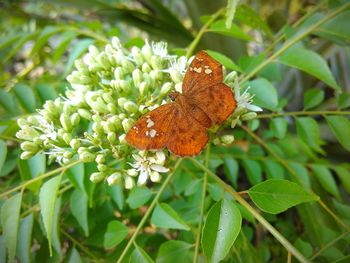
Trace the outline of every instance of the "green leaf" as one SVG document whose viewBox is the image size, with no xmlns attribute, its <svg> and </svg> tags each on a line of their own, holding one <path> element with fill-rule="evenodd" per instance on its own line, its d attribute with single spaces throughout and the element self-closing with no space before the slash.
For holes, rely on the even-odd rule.
<svg viewBox="0 0 350 263">
<path fill-rule="evenodd" d="M 48 42 L 49 38 L 55 34 L 56 34 L 61 31 L 64 30 L 64 27 L 48 26 L 46 26 L 41 32 L 39 36 L 36 39 L 35 44 L 32 49 L 31 52 L 30 56 L 32 56 L 35 54 Z"/>
<path fill-rule="evenodd" d="M 349 170 L 342 166 L 338 165 L 334 168 L 334 169 L 338 176 L 340 180 L 342 185 L 346 190 L 349 194 L 350 192 L 350 174 Z"/>
<path fill-rule="evenodd" d="M 59 220 L 60 216 L 61 198 L 59 197 L 56 202 L 52 221 L 52 245 L 54 248 L 56 252 L 58 257 L 61 257 L 61 246 L 59 236 L 59 228 L 60 224 Z"/>
<path fill-rule="evenodd" d="M 6 159 L 7 153 L 7 147 L 6 143 L 2 140 L 0 138 L 0 171 L 1 171 Z"/>
<path fill-rule="evenodd" d="M 81 190 L 81 191 L 86 193 L 85 184 L 84 186 L 85 170 L 84 163 L 79 163 L 74 166 L 70 168 L 66 171 L 66 175 L 75 188 Z"/>
<path fill-rule="evenodd" d="M 324 82 L 331 87 L 338 91 L 341 91 L 335 80 L 326 62 L 320 55 L 313 51 L 304 48 L 300 46 L 292 47 L 279 57 L 280 62 L 288 66 L 296 68 L 305 72 L 319 79 Z"/>
<path fill-rule="evenodd" d="M 234 19 L 235 11 L 236 13 L 237 6 L 240 0 L 228 0 L 227 2 L 226 13 L 226 17 L 225 24 L 226 28 L 230 28 L 232 24 L 232 20 Z"/>
<path fill-rule="evenodd" d="M 30 180 L 44 173 L 46 168 L 46 158 L 44 154 L 38 154 L 27 160 L 18 159 L 18 165 L 20 173 L 21 179 L 24 180 Z M 38 190 L 41 184 L 41 180 L 31 184 L 26 187 L 31 190 L 36 191 Z"/>
<path fill-rule="evenodd" d="M 276 110 L 276 109 L 278 105 L 278 97 L 277 92 L 274 86 L 267 80 L 263 78 L 258 78 L 248 83 L 248 86 L 250 86 L 249 93 L 253 94 L 255 95 L 253 99 L 253 104 L 255 104 L 258 106 L 271 110 Z"/>
<path fill-rule="evenodd" d="M 47 101 L 48 100 L 53 100 L 57 98 L 58 96 L 58 95 L 55 89 L 51 83 L 38 83 L 35 87 L 37 91 L 39 96 L 43 102 Z"/>
<path fill-rule="evenodd" d="M 22 193 L 19 193 L 6 200 L 3 204 L 1 208 L 1 223 L 3 231 L 3 236 L 6 249 L 7 247 L 8 257 L 8 262 L 14 262 L 16 252 L 16 248 L 18 240 L 18 234 L 19 224 L 20 212 L 22 197 Z"/>
<path fill-rule="evenodd" d="M 74 38 L 76 37 L 76 33 L 71 31 L 67 31 L 61 35 L 60 43 L 58 44 L 53 52 L 52 57 L 52 61 L 55 63 L 57 63 L 62 56 L 66 51 L 67 50 L 69 45 Z"/>
<path fill-rule="evenodd" d="M 74 246 L 71 250 L 67 263 L 82 263 L 82 261 L 78 251 L 77 251 L 75 247 Z"/>
<path fill-rule="evenodd" d="M 32 89 L 28 86 L 23 84 L 17 84 L 13 89 L 16 95 L 16 96 L 20 103 L 23 108 L 28 112 L 32 112 L 32 113 L 36 111 L 36 99 Z"/>
<path fill-rule="evenodd" d="M 193 252 L 191 251 L 193 247 L 193 244 L 191 244 L 181 241 L 174 240 L 170 240 L 170 241 L 165 242 L 160 246 L 156 261 L 158 263 L 168 263 L 179 262 L 183 263 L 192 262 L 193 258 Z"/>
<path fill-rule="evenodd" d="M 277 162 L 272 160 L 267 160 L 263 162 L 267 176 L 268 179 L 284 179 L 285 176 L 283 167 Z"/>
<path fill-rule="evenodd" d="M 300 138 L 311 148 L 317 152 L 324 154 L 324 153 L 323 149 L 319 146 L 323 143 L 320 138 L 320 134 L 318 125 L 316 121 L 312 118 L 308 117 L 301 117 L 296 119 L 296 124 L 297 132 Z"/>
<path fill-rule="evenodd" d="M 286 180 L 276 179 L 270 179 L 256 185 L 249 189 L 248 193 L 250 197 L 257 207 L 263 211 L 273 214 L 277 214 L 287 210 L 289 208 L 305 202 L 315 201 L 319 199 L 318 196 L 305 190 L 297 184 Z"/>
<path fill-rule="evenodd" d="M 348 118 L 341 116 L 327 116 L 326 119 L 329 126 L 333 133 L 340 143 L 346 150 L 350 151 L 350 122 Z"/>
<path fill-rule="evenodd" d="M 338 105 L 340 109 L 345 109 L 350 107 L 350 94 L 345 92 L 340 94 L 339 93 L 338 101 Z"/>
<path fill-rule="evenodd" d="M 260 165 L 259 162 L 253 160 L 245 159 L 242 162 L 242 164 L 244 168 L 249 181 L 252 185 L 254 185 L 261 182 L 262 180 L 262 170 Z"/>
<path fill-rule="evenodd" d="M 211 32 L 216 33 L 227 36 L 248 41 L 251 40 L 251 37 L 242 30 L 241 29 L 240 27 L 234 24 L 232 24 L 230 28 L 226 28 L 225 21 L 226 20 L 222 19 L 215 22 L 211 25 L 208 31 Z"/>
<path fill-rule="evenodd" d="M 313 249 L 310 243 L 306 242 L 299 238 L 298 238 L 294 244 L 297 249 L 301 252 L 302 252 L 302 254 L 308 258 L 310 258 L 311 257 L 313 253 Z"/>
<path fill-rule="evenodd" d="M 86 193 L 78 189 L 75 189 L 72 194 L 70 200 L 70 207 L 73 215 L 78 222 L 79 224 L 82 228 L 84 230 L 85 236 L 89 236 L 88 215 L 88 198 Z"/>
<path fill-rule="evenodd" d="M 23 263 L 30 263 L 31 261 L 31 254 L 32 256 L 31 247 L 31 242 L 33 225 L 34 221 L 33 214 L 29 214 L 28 216 L 20 220 L 18 236 L 17 252 L 17 256 L 20 262 Z"/>
<path fill-rule="evenodd" d="M 180 218 L 180 217 L 173 208 L 171 208 L 168 204 L 164 203 L 160 203 L 162 204 L 158 204 L 153 212 L 151 219 L 151 223 L 158 227 L 170 229 L 178 229 L 190 231 L 190 227 L 186 224 L 184 220 Z"/>
<path fill-rule="evenodd" d="M 39 197 L 39 202 L 41 210 L 41 213 L 46 234 L 49 243 L 50 255 L 52 255 L 52 247 L 53 227 L 53 223 L 56 203 L 58 191 L 60 185 L 61 179 L 61 175 L 53 178 L 49 180 L 43 184 L 40 190 Z"/>
<path fill-rule="evenodd" d="M 92 39 L 82 39 L 77 42 L 72 50 L 69 55 L 67 63 L 65 69 L 64 76 L 68 75 L 72 68 L 73 68 L 74 62 L 77 59 L 88 49 L 88 47 L 94 43 L 94 40 Z"/>
<path fill-rule="evenodd" d="M 326 166 L 317 164 L 313 164 L 315 165 L 312 165 L 312 169 L 316 178 L 323 188 L 324 189 L 339 200 L 340 198 L 340 194 L 336 183 L 335 180 L 330 171 Z"/>
<path fill-rule="evenodd" d="M 17 40 L 15 45 L 11 47 L 10 52 L 7 53 L 5 57 L 3 57 L 2 62 L 3 63 L 7 62 L 10 59 L 17 54 L 24 44 L 33 39 L 37 36 L 39 32 L 37 31 L 33 31 L 35 32 L 26 33 L 22 34 L 20 39 L 18 41 Z"/>
<path fill-rule="evenodd" d="M 240 211 L 234 203 L 225 199 L 215 204 L 209 211 L 203 230 L 202 241 L 201 239 L 203 251 L 208 262 L 219 262 L 224 259 L 230 250 L 239 233 L 241 229 L 242 218 L 240 212 Z"/>
<path fill-rule="evenodd" d="M 262 52 L 255 56 L 241 56 L 239 59 L 239 65 L 241 69 L 242 69 L 244 73 L 248 73 L 255 69 L 259 65 L 266 59 L 266 56 L 264 52 Z"/>
<path fill-rule="evenodd" d="M 223 158 L 224 162 L 224 168 L 226 176 L 229 179 L 233 186 L 237 186 L 238 173 L 239 167 L 238 163 L 234 158 L 227 156 L 226 158 L 226 156 Z"/>
<path fill-rule="evenodd" d="M 0 236 L 0 262 L 6 262 L 6 250 L 4 238 L 3 236 Z"/>
<path fill-rule="evenodd" d="M 225 67 L 228 69 L 229 69 L 240 72 L 242 71 L 239 67 L 239 66 L 234 63 L 233 60 L 226 56 L 221 53 L 214 51 L 210 50 L 206 50 L 207 53 L 212 57 L 219 62 Z"/>
<path fill-rule="evenodd" d="M 114 220 L 109 222 L 105 233 L 104 236 L 103 244 L 105 249 L 110 249 L 116 246 L 124 240 L 128 234 L 128 229 L 125 225 L 118 221 Z"/>
<path fill-rule="evenodd" d="M 285 118 L 277 117 L 279 118 L 273 118 L 270 123 L 270 129 L 272 130 L 273 134 L 276 138 L 281 139 L 285 137 L 287 131 L 288 125 L 288 123 Z"/>
<path fill-rule="evenodd" d="M 153 194 L 147 187 L 136 187 L 132 189 L 132 190 L 129 194 L 129 195 L 126 201 L 131 209 L 135 209 L 145 204 L 146 204 Z"/>
<path fill-rule="evenodd" d="M 289 166 L 295 173 L 295 174 L 299 177 L 294 179 L 299 183 L 302 184 L 304 188 L 311 189 L 311 184 L 308 171 L 303 165 L 297 162 L 289 162 Z"/>
<path fill-rule="evenodd" d="M 324 91 L 317 88 L 307 90 L 304 94 L 304 110 L 306 110 L 311 109 L 317 106 L 324 100 L 325 96 L 325 95 Z"/>
<path fill-rule="evenodd" d="M 123 187 L 120 185 L 113 185 L 108 187 L 108 191 L 110 195 L 113 200 L 117 205 L 120 211 L 124 209 L 125 200 L 123 191 Z"/>
<path fill-rule="evenodd" d="M 1 107 L 9 113 L 13 114 L 17 114 L 18 113 L 18 109 L 17 104 L 15 97 L 12 93 L 11 93 L 4 91 L 6 90 L 0 89 L 0 103 Z"/>
<path fill-rule="evenodd" d="M 135 249 L 133 251 L 130 257 L 129 262 L 132 263 L 152 263 L 154 262 L 150 256 L 140 247 L 136 244 L 134 244 Z"/>
</svg>

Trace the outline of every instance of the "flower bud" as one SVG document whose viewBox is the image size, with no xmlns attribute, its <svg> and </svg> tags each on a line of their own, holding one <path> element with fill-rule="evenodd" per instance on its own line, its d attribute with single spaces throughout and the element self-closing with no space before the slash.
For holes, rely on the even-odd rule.
<svg viewBox="0 0 350 263">
<path fill-rule="evenodd" d="M 26 141 L 24 142 L 22 142 L 20 146 L 23 151 L 26 151 L 36 153 L 39 149 L 38 145 L 32 142 Z"/>
<path fill-rule="evenodd" d="M 141 52 L 141 53 L 146 61 L 151 61 L 152 53 L 153 53 L 151 48 L 149 44 L 148 46 L 148 43 L 142 47 Z"/>
<path fill-rule="evenodd" d="M 57 116 L 59 112 L 59 111 L 54 102 L 50 100 L 46 102 L 43 106 L 43 108 L 49 112 L 54 116 Z"/>
<path fill-rule="evenodd" d="M 80 78 L 80 76 L 76 74 L 74 74 L 74 70 L 71 74 L 66 77 L 66 80 L 72 84 L 79 84 L 80 82 L 79 76 Z"/>
<path fill-rule="evenodd" d="M 142 72 L 147 73 L 149 73 L 152 69 L 150 65 L 146 62 L 142 65 Z"/>
<path fill-rule="evenodd" d="M 108 58 L 107 54 L 105 52 L 101 52 L 97 57 L 97 59 L 102 68 L 108 69 L 112 66 L 111 65 Z"/>
<path fill-rule="evenodd" d="M 234 128 L 238 122 L 239 121 L 239 117 L 237 117 L 233 119 L 231 123 L 231 128 Z"/>
<path fill-rule="evenodd" d="M 134 122 L 132 119 L 125 118 L 122 122 L 122 125 L 125 132 L 126 132 L 133 126 Z"/>
<path fill-rule="evenodd" d="M 127 98 L 122 97 L 118 98 L 117 102 L 119 106 L 119 107 L 124 108 L 125 103 L 129 100 L 125 99 Z"/>
<path fill-rule="evenodd" d="M 233 116 L 236 117 L 240 116 L 248 111 L 247 110 L 247 109 L 243 107 L 239 107 L 234 111 Z"/>
<path fill-rule="evenodd" d="M 168 94 L 173 88 L 173 84 L 171 82 L 167 82 L 165 83 L 164 83 L 160 91 L 160 94 L 163 95 Z"/>
<path fill-rule="evenodd" d="M 119 49 L 121 49 L 121 45 L 120 41 L 118 37 L 113 37 L 111 43 L 112 43 L 112 47 L 118 50 Z"/>
<path fill-rule="evenodd" d="M 97 133 L 103 133 L 104 131 L 102 124 L 102 122 L 94 122 L 92 125 L 92 130 Z"/>
<path fill-rule="evenodd" d="M 125 138 L 126 136 L 126 134 L 123 134 L 119 136 L 118 139 L 121 145 L 122 144 L 127 144 L 127 142 Z"/>
<path fill-rule="evenodd" d="M 74 150 L 77 150 L 80 146 L 80 141 L 77 139 L 72 139 L 69 144 Z"/>
<path fill-rule="evenodd" d="M 108 132 L 107 136 L 107 140 L 112 144 L 114 144 L 116 141 L 116 133 L 114 132 Z"/>
<path fill-rule="evenodd" d="M 20 158 L 24 160 L 28 159 L 34 156 L 36 154 L 33 152 L 29 151 L 25 151 L 21 153 Z"/>
<path fill-rule="evenodd" d="M 42 145 L 43 141 L 44 140 L 38 137 L 37 137 L 33 139 L 33 141 L 36 145 L 40 146 L 38 145 Z"/>
<path fill-rule="evenodd" d="M 85 119 L 90 120 L 92 119 L 92 114 L 89 110 L 85 109 L 78 109 L 78 113 L 81 117 Z"/>
<path fill-rule="evenodd" d="M 78 126 L 80 121 L 80 115 L 77 113 L 73 113 L 70 118 L 71 122 L 74 127 Z"/>
<path fill-rule="evenodd" d="M 101 164 L 105 163 L 105 155 L 103 154 L 98 154 L 96 157 L 95 161 L 99 164 Z"/>
<path fill-rule="evenodd" d="M 160 173 L 156 172 L 151 172 L 150 176 L 150 180 L 153 182 L 160 182 L 161 178 Z"/>
<path fill-rule="evenodd" d="M 138 111 L 138 107 L 135 103 L 131 101 L 128 101 L 123 104 L 125 105 L 123 105 L 125 110 L 131 113 L 136 113 Z"/>
<path fill-rule="evenodd" d="M 176 83 L 175 86 L 175 91 L 182 93 L 182 82 L 178 82 L 180 83 Z"/>
<path fill-rule="evenodd" d="M 138 87 L 142 81 L 143 77 L 143 75 L 141 71 L 142 70 L 136 69 L 132 72 L 133 81 L 135 86 Z"/>
<path fill-rule="evenodd" d="M 127 59 L 123 59 L 121 65 L 122 63 L 122 66 L 124 70 L 126 73 L 130 73 L 133 72 L 133 71 L 135 68 L 134 64 L 130 61 Z"/>
<path fill-rule="evenodd" d="M 221 136 L 220 141 L 221 139 L 222 144 L 227 145 L 232 144 L 234 141 L 235 140 L 233 135 L 228 134 L 226 135 Z"/>
<path fill-rule="evenodd" d="M 125 80 L 120 80 L 118 84 L 121 90 L 127 93 L 131 90 L 131 87 L 129 82 Z"/>
<path fill-rule="evenodd" d="M 63 155 L 63 157 L 67 159 L 71 159 L 72 158 L 74 154 L 73 153 L 69 151 L 65 151 Z"/>
<path fill-rule="evenodd" d="M 182 82 L 183 78 L 182 74 L 179 71 L 175 70 L 171 69 L 173 70 L 170 70 L 170 74 L 171 78 L 175 83 L 179 83 Z"/>
<path fill-rule="evenodd" d="M 134 182 L 133 178 L 132 178 L 128 176 L 126 176 L 124 180 L 124 184 L 126 189 L 131 189 L 135 186 L 135 182 Z"/>
<path fill-rule="evenodd" d="M 92 174 L 91 173 L 90 180 L 91 181 L 94 183 L 98 183 L 102 181 L 105 178 L 105 174 L 101 172 L 96 172 Z"/>
<path fill-rule="evenodd" d="M 220 145 L 221 143 L 221 142 L 219 138 L 215 138 L 213 141 L 213 144 L 216 145 Z"/>
<path fill-rule="evenodd" d="M 129 169 L 126 171 L 129 176 L 136 177 L 134 176 L 138 175 L 138 171 L 134 168 L 130 169 Z"/>
<path fill-rule="evenodd" d="M 95 122 L 101 122 L 102 120 L 101 116 L 99 114 L 96 114 L 92 115 L 92 120 Z"/>
<path fill-rule="evenodd" d="M 62 137 L 63 139 L 66 143 L 67 144 L 69 145 L 72 139 L 72 135 L 69 133 L 64 133 Z"/>
<path fill-rule="evenodd" d="M 93 45 L 90 45 L 88 49 L 90 54 L 94 56 L 96 56 L 100 53 L 98 49 Z"/>
<path fill-rule="evenodd" d="M 138 88 L 139 88 L 139 91 L 141 95 L 142 95 L 146 94 L 149 88 L 149 86 L 147 82 L 143 81 L 144 82 L 141 82 Z"/>
<path fill-rule="evenodd" d="M 18 120 L 17 118 L 17 125 L 21 128 L 22 128 L 27 125 L 28 125 L 28 124 L 27 120 L 23 118 L 19 118 Z"/>
<path fill-rule="evenodd" d="M 114 116 L 110 117 L 107 121 L 108 122 L 112 124 L 113 124 L 116 129 L 120 129 L 122 126 L 122 122 L 120 118 L 116 116 Z"/>
<path fill-rule="evenodd" d="M 99 112 L 103 113 L 107 113 L 109 112 L 107 106 L 101 98 L 97 98 L 97 100 L 95 102 L 91 103 L 91 108 L 96 111 Z"/>
<path fill-rule="evenodd" d="M 112 91 L 111 91 L 107 93 L 108 92 L 103 91 L 102 96 L 103 100 L 107 103 L 113 103 L 115 102 L 115 98 L 114 100 L 113 95 Z"/>
<path fill-rule="evenodd" d="M 73 128 L 72 127 L 71 121 L 68 114 L 62 113 L 60 116 L 60 122 L 62 126 L 65 129 L 63 130 L 69 131 Z"/>
<path fill-rule="evenodd" d="M 163 65 L 161 57 L 153 55 L 151 58 L 151 64 L 154 70 L 155 69 L 161 70 L 162 68 L 162 63 Z"/>
<path fill-rule="evenodd" d="M 81 152 L 83 153 L 79 154 L 79 159 L 83 161 L 84 162 L 93 162 L 95 160 L 96 156 L 92 153 L 85 151 L 86 152 Z"/>
<path fill-rule="evenodd" d="M 257 113 L 255 112 L 250 112 L 243 114 L 241 117 L 241 118 L 244 122 L 245 121 L 251 120 L 256 118 L 257 117 Z"/>
<path fill-rule="evenodd" d="M 120 80 L 124 79 L 124 76 L 125 72 L 123 68 L 119 67 L 117 67 L 114 71 L 114 76 L 116 80 Z"/>
<path fill-rule="evenodd" d="M 109 176 L 108 175 L 107 182 L 109 186 L 114 185 L 116 185 L 120 183 L 122 178 L 122 177 L 121 173 L 115 172 L 117 173 L 113 173 L 113 174 Z"/>
<path fill-rule="evenodd" d="M 89 71 L 87 66 L 82 60 L 78 59 L 74 62 L 76 68 L 77 68 L 79 72 L 86 75 L 89 74 Z"/>
<path fill-rule="evenodd" d="M 116 114 L 118 110 L 117 111 L 117 107 L 113 104 L 115 103 L 108 103 L 107 106 L 109 112 L 113 114 Z"/>
<path fill-rule="evenodd" d="M 85 85 L 93 83 L 92 82 L 92 80 L 89 76 L 83 75 L 81 77 L 80 75 L 79 81 L 80 79 L 80 84 L 81 84 Z"/>
<path fill-rule="evenodd" d="M 235 71 L 234 71 L 230 72 L 230 73 L 226 75 L 224 82 L 226 83 L 233 82 L 235 81 L 237 77 L 237 72 Z"/>
<path fill-rule="evenodd" d="M 104 164 L 99 164 L 98 163 L 97 168 L 100 172 L 105 172 L 108 168 L 108 166 Z"/>
<path fill-rule="evenodd" d="M 156 81 L 162 80 L 162 78 L 163 76 L 161 71 L 159 70 L 152 70 L 149 74 L 150 77 L 153 83 L 158 82 Z"/>
<path fill-rule="evenodd" d="M 140 66 L 141 65 L 144 63 L 144 60 L 142 56 L 141 51 L 138 47 L 134 46 L 133 48 L 132 46 L 131 53 L 132 55 L 136 64 Z"/>
<path fill-rule="evenodd" d="M 36 126 L 40 125 L 38 118 L 34 116 L 29 116 L 27 119 L 28 123 L 32 124 L 30 125 L 34 125 Z"/>
</svg>

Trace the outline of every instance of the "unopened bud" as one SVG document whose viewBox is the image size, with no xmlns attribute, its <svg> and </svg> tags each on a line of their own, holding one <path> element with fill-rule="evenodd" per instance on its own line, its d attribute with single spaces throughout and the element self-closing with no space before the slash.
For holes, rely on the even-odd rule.
<svg viewBox="0 0 350 263">
<path fill-rule="evenodd" d="M 131 101 L 127 101 L 124 105 L 124 109 L 129 112 L 132 113 L 136 113 L 138 111 L 138 107 L 135 103 Z"/>
<path fill-rule="evenodd" d="M 118 49 L 122 48 L 121 47 L 121 45 L 120 41 L 118 37 L 113 37 L 111 42 L 113 47 L 113 48 Z"/>
<path fill-rule="evenodd" d="M 134 168 L 130 169 L 129 169 L 126 171 L 129 176 L 135 177 L 138 173 L 138 171 Z"/>
<path fill-rule="evenodd" d="M 77 113 L 73 113 L 70 118 L 71 122 L 74 127 L 78 126 L 80 121 L 80 115 Z"/>
<path fill-rule="evenodd" d="M 72 139 L 72 135 L 69 133 L 64 133 L 62 137 L 65 142 L 69 145 Z"/>
<path fill-rule="evenodd" d="M 38 145 L 32 142 L 26 141 L 24 142 L 22 142 L 20 146 L 23 151 L 26 151 L 35 153 L 39 150 Z"/>
<path fill-rule="evenodd" d="M 149 86 L 147 82 L 144 81 L 140 83 L 139 87 L 139 91 L 141 95 L 142 95 L 146 94 L 149 88 Z"/>
<path fill-rule="evenodd" d="M 143 77 L 143 75 L 141 71 L 142 70 L 136 69 L 132 72 L 133 81 L 135 86 L 138 87 L 142 81 Z"/>
<path fill-rule="evenodd" d="M 127 144 L 126 138 L 126 134 L 123 134 L 119 136 L 118 139 L 121 145 L 122 144 Z"/>
<path fill-rule="evenodd" d="M 90 180 L 91 181 L 94 183 L 98 183 L 102 181 L 105 178 L 105 174 L 101 172 L 96 172 L 92 174 L 91 173 Z"/>
<path fill-rule="evenodd" d="M 77 150 L 80 146 L 80 141 L 77 139 L 72 139 L 69 144 L 74 150 Z"/>
<path fill-rule="evenodd" d="M 150 46 L 150 45 L 147 44 L 143 46 L 141 50 L 141 53 L 145 59 L 145 60 L 150 61 L 151 61 L 152 54 L 152 50 Z"/>
<path fill-rule="evenodd" d="M 105 172 L 107 170 L 108 166 L 104 164 L 99 164 L 98 163 L 97 168 L 100 172 Z"/>
<path fill-rule="evenodd" d="M 92 162 L 94 161 L 96 157 L 95 155 L 91 153 L 86 151 L 87 152 L 81 152 L 83 153 L 79 154 L 79 159 L 83 161 L 84 162 Z"/>
<path fill-rule="evenodd" d="M 173 88 L 173 84 L 171 82 L 167 82 L 165 83 L 164 83 L 160 91 L 160 94 L 164 95 L 169 93 Z"/>
<path fill-rule="evenodd" d="M 135 182 L 134 182 L 133 178 L 132 178 L 128 176 L 126 176 L 124 180 L 124 184 L 126 189 L 131 189 L 135 186 Z"/>
<path fill-rule="evenodd" d="M 96 157 L 95 161 L 99 164 L 101 164 L 105 163 L 105 158 L 104 154 L 98 154 Z"/>
<path fill-rule="evenodd" d="M 153 55 L 151 58 L 151 64 L 153 68 L 154 69 L 158 69 L 158 70 L 162 69 L 162 61 L 161 57 Z"/>
<path fill-rule="evenodd" d="M 69 131 L 72 129 L 72 126 L 70 118 L 68 114 L 62 113 L 60 116 L 60 122 L 64 130 Z"/>
<path fill-rule="evenodd" d="M 20 158 L 24 160 L 28 159 L 34 156 L 36 154 L 30 151 L 25 151 L 21 153 Z"/>
<path fill-rule="evenodd" d="M 27 120 L 23 118 L 19 118 L 18 120 L 17 118 L 17 125 L 21 128 L 22 128 L 27 125 L 28 125 L 28 124 Z"/>
<path fill-rule="evenodd" d="M 78 113 L 81 117 L 85 119 L 90 120 L 92 119 L 92 114 L 89 110 L 85 109 L 78 109 Z"/>
<path fill-rule="evenodd" d="M 90 45 L 88 49 L 89 50 L 89 54 L 90 52 L 93 56 L 97 56 L 99 54 L 99 50 L 93 45 Z"/>
<path fill-rule="evenodd" d="M 116 80 L 120 80 L 124 79 L 124 75 L 125 73 L 123 69 L 124 68 L 118 67 L 114 70 L 114 76 Z"/>
<path fill-rule="evenodd" d="M 152 69 L 150 65 L 146 62 L 142 65 L 142 72 L 147 73 L 149 73 Z"/>
<path fill-rule="evenodd" d="M 232 135 L 228 135 L 230 134 L 221 136 L 221 138 L 220 139 L 223 144 L 226 145 L 232 144 L 234 141 L 234 136 Z"/>
<path fill-rule="evenodd" d="M 127 59 L 123 59 L 122 62 L 122 66 L 126 73 L 131 73 L 135 68 L 134 64 L 130 61 Z"/>
<path fill-rule="evenodd" d="M 142 56 L 141 51 L 138 47 L 134 46 L 131 50 L 132 55 L 136 64 L 140 66 L 141 65 L 144 63 L 144 60 Z"/>
<path fill-rule="evenodd" d="M 131 89 L 130 83 L 128 81 L 124 80 L 120 80 L 119 82 L 119 86 L 121 90 L 125 92 L 129 92 Z"/>
<path fill-rule="evenodd" d="M 241 117 L 241 118 L 244 122 L 245 121 L 251 120 L 256 118 L 257 117 L 257 113 L 255 112 L 250 112 L 243 114 Z"/>
<path fill-rule="evenodd" d="M 122 125 L 125 132 L 126 132 L 133 126 L 134 122 L 133 120 L 126 118 L 122 121 Z"/>
<path fill-rule="evenodd" d="M 121 97 L 119 99 L 118 97 L 117 103 L 118 101 L 118 105 L 122 108 L 124 108 L 124 104 L 129 100 L 125 99 L 127 98 Z"/>
<path fill-rule="evenodd" d="M 111 174 L 113 175 L 108 176 L 107 181 L 107 182 L 109 186 L 119 184 L 121 182 L 122 176 L 120 173 L 116 172 L 116 173 Z"/>
<path fill-rule="evenodd" d="M 107 140 L 112 144 L 114 144 L 116 140 L 116 133 L 114 132 L 108 132 L 107 136 Z"/>
<path fill-rule="evenodd" d="M 175 70 L 170 70 L 170 74 L 171 78 L 175 83 L 179 83 L 182 82 L 183 78 L 182 74 L 179 71 Z"/>
</svg>

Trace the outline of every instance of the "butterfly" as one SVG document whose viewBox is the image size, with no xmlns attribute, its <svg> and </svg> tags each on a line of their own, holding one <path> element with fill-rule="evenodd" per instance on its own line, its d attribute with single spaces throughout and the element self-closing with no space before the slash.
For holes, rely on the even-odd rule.
<svg viewBox="0 0 350 263">
<path fill-rule="evenodd" d="M 200 153 L 209 141 L 208 130 L 211 126 L 223 123 L 232 114 L 236 107 L 236 101 L 233 92 L 228 86 L 223 83 L 223 78 L 222 65 L 210 56 L 204 51 L 200 51 L 195 57 L 188 68 L 183 79 L 182 89 L 182 93 L 176 92 L 170 93 L 171 102 L 160 106 L 142 116 L 126 134 L 126 142 L 141 150 L 155 150 L 167 147 L 174 154 L 181 157 L 188 156 L 194 156 Z"/>
</svg>

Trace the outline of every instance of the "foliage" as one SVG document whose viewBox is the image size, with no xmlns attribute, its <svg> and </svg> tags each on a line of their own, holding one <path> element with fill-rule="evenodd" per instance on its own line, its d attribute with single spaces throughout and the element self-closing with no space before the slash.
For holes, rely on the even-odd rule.
<svg viewBox="0 0 350 263">
<path fill-rule="evenodd" d="M 1 2 L 0 79 L 0 147 L 1 213 L 0 262 L 12 262 L 17 258 L 19 262 L 95 262 L 199 262 L 281 262 L 292 258 L 301 262 L 346 262 L 349 254 L 350 208 L 349 129 L 350 85 L 348 76 L 350 3 L 344 0 L 314 1 L 226 1 L 107 1 L 18 1 Z M 191 56 L 203 49 L 225 66 L 225 81 L 234 91 L 238 106 L 232 117 L 221 128 L 210 130 L 211 140 L 204 152 L 197 157 L 181 159 L 165 151 L 141 152 L 125 143 L 125 133 L 140 116 L 168 99 L 167 94 L 175 89 L 180 89 L 184 71 Z"/>
</svg>

